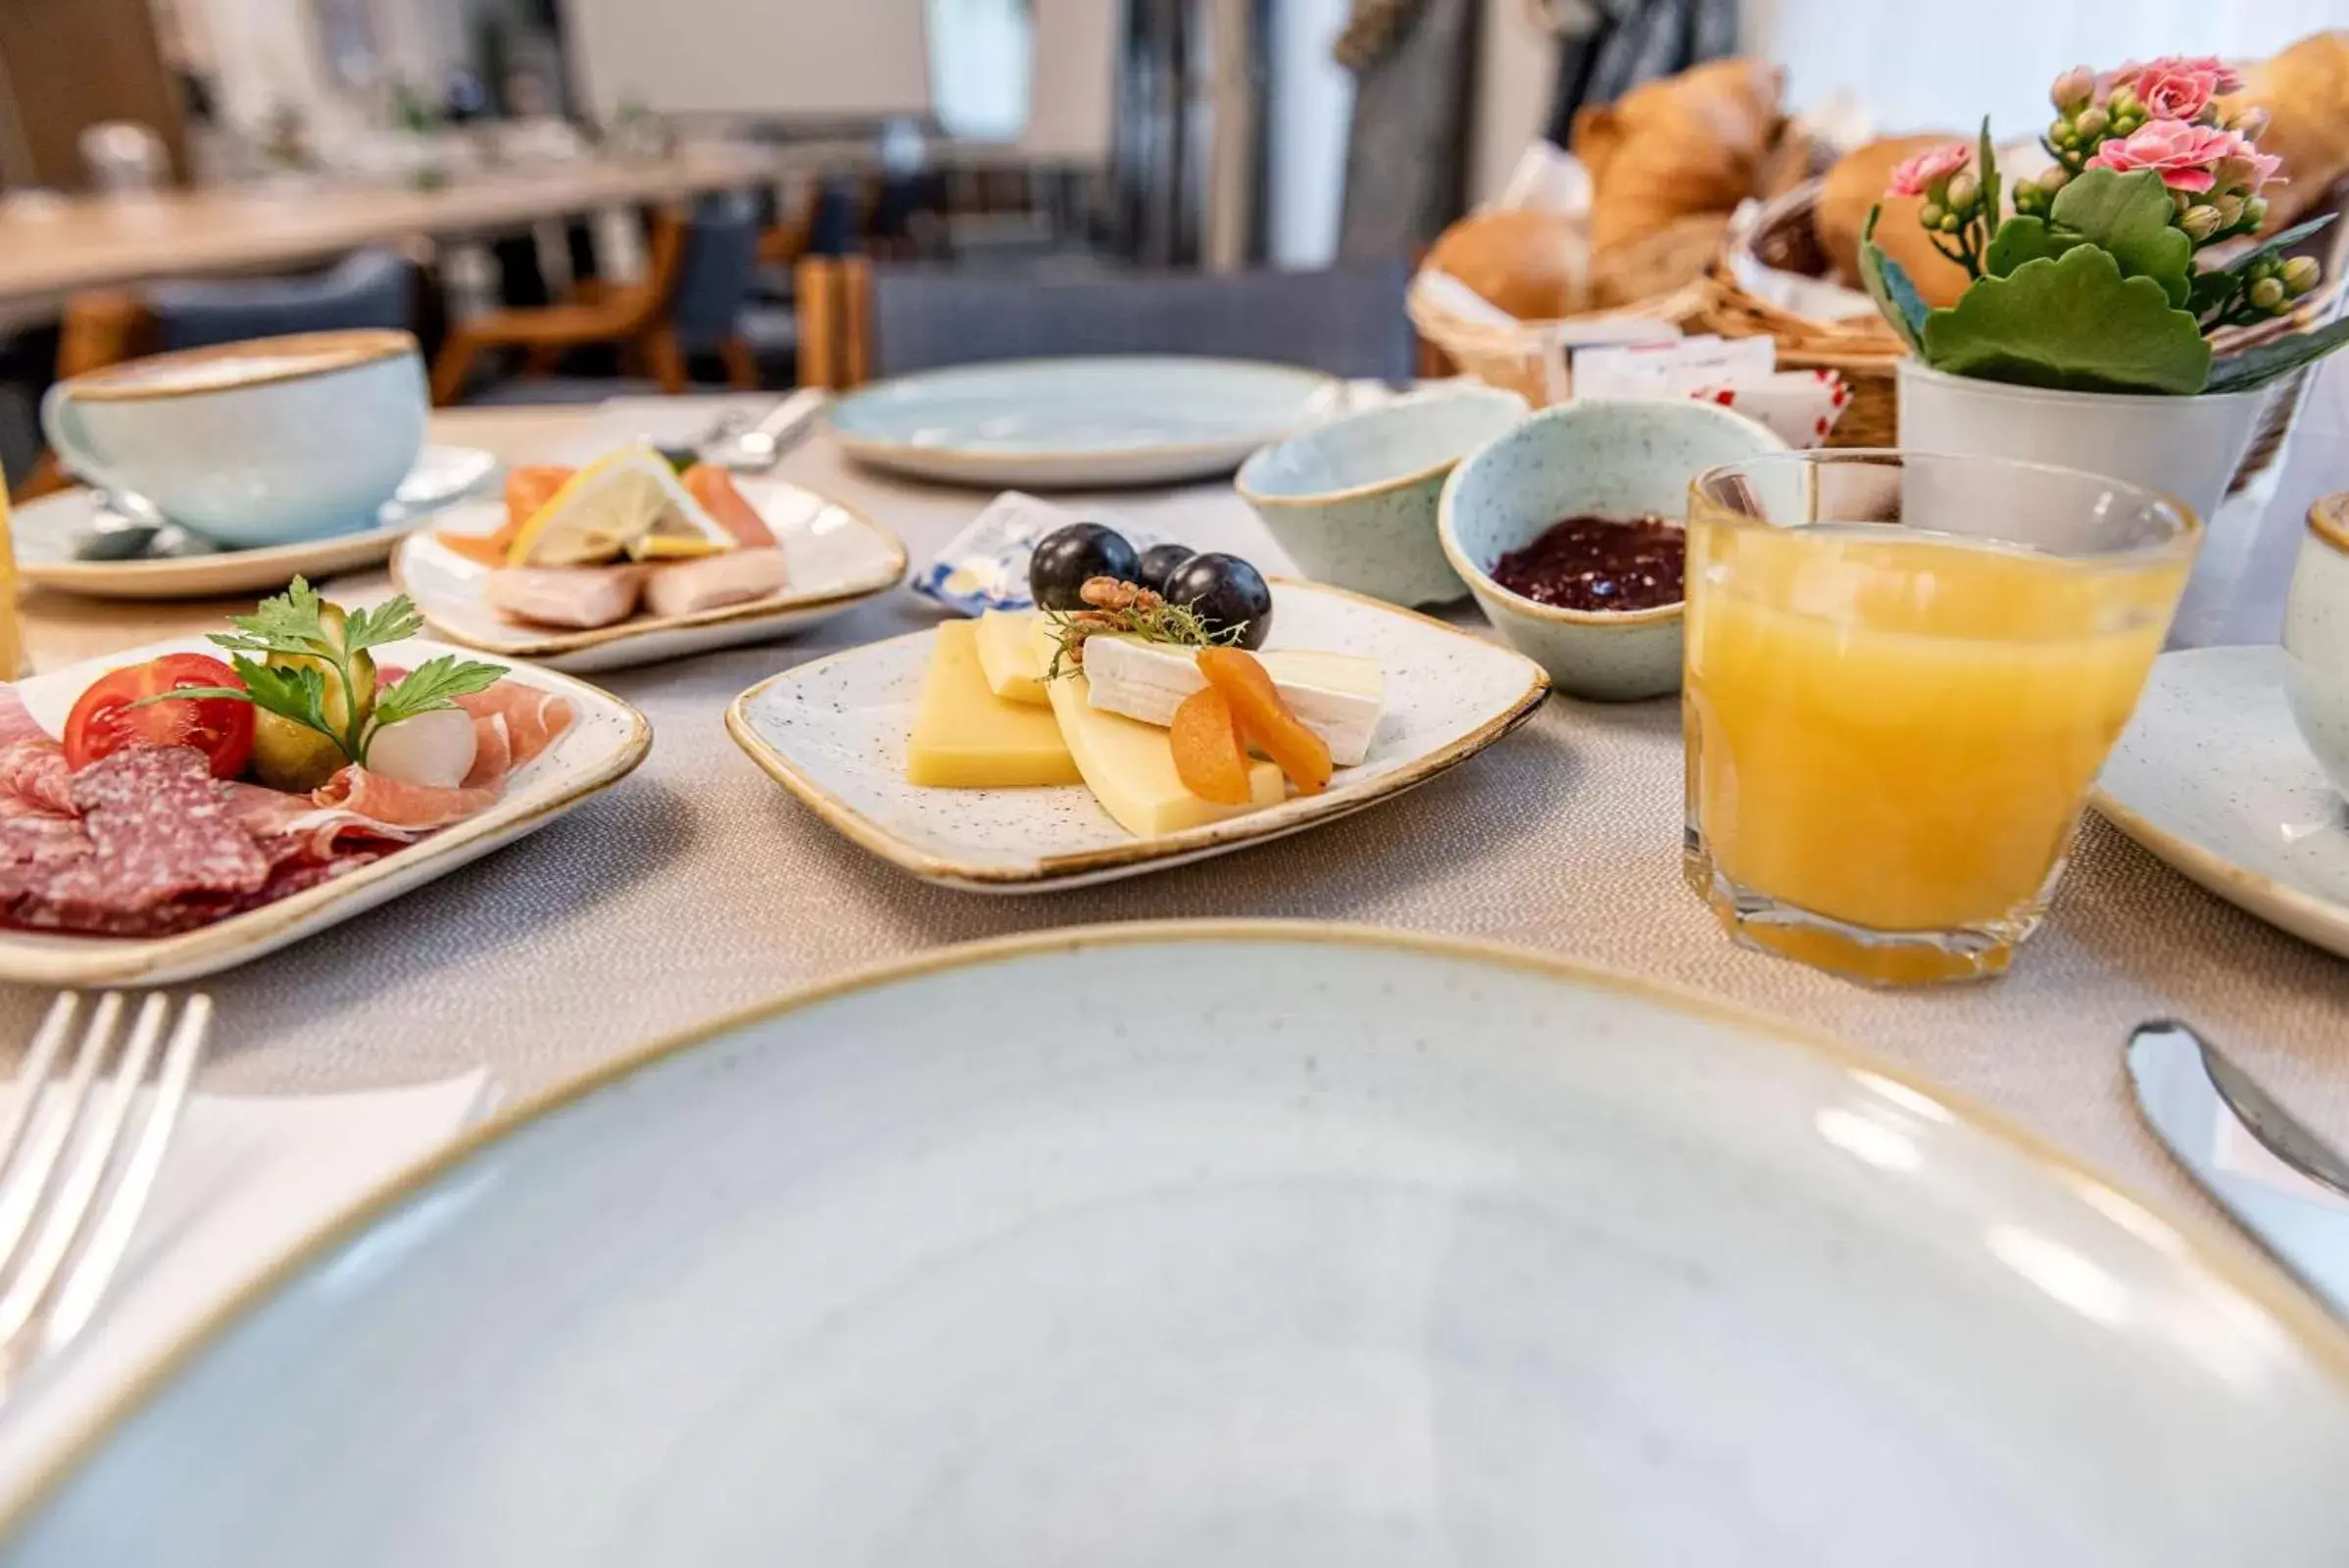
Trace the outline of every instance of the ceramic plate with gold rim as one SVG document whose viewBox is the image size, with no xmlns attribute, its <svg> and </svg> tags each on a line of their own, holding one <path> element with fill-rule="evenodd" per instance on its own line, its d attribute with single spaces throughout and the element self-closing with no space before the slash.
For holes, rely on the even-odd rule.
<svg viewBox="0 0 2349 1568">
<path fill-rule="evenodd" d="M 1368 807 L 1427 780 L 1481 751 L 1530 716 L 1547 693 L 1547 678 L 1530 659 L 1431 618 L 1325 585 L 1279 581 L 1269 647 L 1342 652 L 1376 659 L 1385 680 L 1386 705 L 1364 762 L 1339 772 L 1327 793 L 1155 838 L 1136 838 L 1111 819 L 1085 787 L 974 790 L 919 787 L 905 781 L 906 747 L 917 696 L 937 634 L 924 632 L 864 646 L 787 670 L 739 696 L 727 711 L 728 730 L 759 764 L 832 826 L 862 847 L 925 879 L 980 892 L 1026 893 L 1071 888 L 1177 865 L 1303 830 Z"/>
<path fill-rule="evenodd" d="M 2293 721 L 2283 691 L 2284 655 L 2275 647 L 2230 647 L 2169 653 L 2157 660 L 2129 725 L 2108 759 L 2091 799 L 2097 809 L 2129 837 L 2205 888 L 2301 939 L 2349 958 L 2349 808 L 2327 781 Z"/>
<path fill-rule="evenodd" d="M 710 1563 L 913 1564 L 1736 1563 L 1751 1568 L 2331 1567 L 2349 1531 L 2349 1339 L 2240 1240 L 2162 1217 L 2025 1138 L 1858 1056 L 1681 993 L 1522 953 L 1339 926 L 1205 923 L 1060 932 L 939 953 L 799 995 L 661 1047 L 470 1142 L 308 1247 L 86 1437 L 73 1464 L 11 1509 L 0 1563 L 41 1568 Z"/>
<path fill-rule="evenodd" d="M 638 615 L 612 626 L 581 631 L 533 626 L 509 619 L 490 607 L 483 594 L 489 568 L 442 545 L 432 534 L 439 531 L 488 535 L 506 521 L 502 502 L 481 502 L 450 510 L 427 531 L 405 539 L 392 561 L 393 579 L 413 598 L 434 635 L 486 654 L 531 660 L 549 667 L 578 672 L 624 667 L 722 648 L 778 639 L 821 622 L 894 587 L 905 575 L 908 558 L 900 540 L 861 514 L 794 484 L 739 477 L 736 486 L 766 521 L 787 557 L 791 583 L 773 597 L 679 616 Z"/>
<path fill-rule="evenodd" d="M 539 829 L 633 771 L 650 748 L 651 726 L 633 707 L 595 687 L 547 670 L 517 665 L 505 678 L 563 694 L 574 709 L 571 723 L 550 749 L 508 776 L 501 798 L 488 809 L 310 889 L 179 935 L 145 938 L 81 935 L 0 928 L 0 982 L 65 987 L 171 984 L 231 968 L 331 927 Z M 60 734 L 78 695 L 106 672 L 171 653 L 220 653 L 201 636 L 166 640 L 26 678 L 18 687 L 30 713 L 53 735 Z M 411 668 L 437 655 L 470 656 L 468 651 L 422 638 L 376 649 L 380 662 Z"/>
</svg>

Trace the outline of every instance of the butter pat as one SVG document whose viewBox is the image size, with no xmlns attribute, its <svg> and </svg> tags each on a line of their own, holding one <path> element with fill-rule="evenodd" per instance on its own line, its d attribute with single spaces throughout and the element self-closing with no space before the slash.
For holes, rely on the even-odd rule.
<svg viewBox="0 0 2349 1568">
<path fill-rule="evenodd" d="M 980 662 L 977 624 L 966 619 L 942 623 L 920 692 L 907 759 L 906 777 L 913 785 L 952 788 L 1001 788 L 1075 784 L 1082 778 L 1052 710 L 999 699 L 990 688 Z"/>
<path fill-rule="evenodd" d="M 1043 676 L 1049 666 L 1034 632 L 1041 617 L 1032 612 L 988 610 L 977 620 L 976 652 L 992 694 L 1004 700 L 1041 707 L 1050 706 Z"/>
<path fill-rule="evenodd" d="M 1250 803 L 1240 806 L 1219 805 L 1191 794 L 1177 775 L 1168 731 L 1101 710 L 1090 701 L 1086 676 L 1072 673 L 1048 683 L 1051 705 L 1062 737 L 1087 786 L 1113 819 L 1136 837 L 1153 837 L 1229 818 L 1280 803 L 1286 796 L 1286 783 L 1278 768 L 1266 761 L 1252 761 L 1249 768 Z"/>
<path fill-rule="evenodd" d="M 1358 765 L 1366 757 L 1383 709 L 1383 674 L 1375 661 L 1351 655 L 1312 651 L 1280 650 L 1256 655 L 1293 712 L 1330 748 L 1333 763 L 1343 766 Z M 1162 727 L 1171 724 L 1177 706 L 1207 684 L 1198 668 L 1195 649 L 1122 636 L 1090 638 L 1084 646 L 1084 666 L 1094 708 Z"/>
</svg>

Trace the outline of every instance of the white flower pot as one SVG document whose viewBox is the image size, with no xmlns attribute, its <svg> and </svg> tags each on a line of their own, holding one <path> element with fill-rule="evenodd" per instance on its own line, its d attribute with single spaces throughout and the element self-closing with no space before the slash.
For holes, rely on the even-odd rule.
<svg viewBox="0 0 2349 1568">
<path fill-rule="evenodd" d="M 2207 522 L 2222 501 L 2253 436 L 2268 391 L 2183 396 L 2090 393 L 2046 389 L 1949 375 L 1909 358 L 1899 366 L 1899 441 L 1903 450 L 2038 462 L 2103 474 L 2171 495 Z"/>
</svg>

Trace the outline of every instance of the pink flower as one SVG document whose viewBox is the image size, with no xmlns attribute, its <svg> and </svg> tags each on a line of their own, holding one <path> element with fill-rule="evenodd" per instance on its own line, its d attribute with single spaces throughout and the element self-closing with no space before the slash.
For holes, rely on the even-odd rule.
<svg viewBox="0 0 2349 1568">
<path fill-rule="evenodd" d="M 2160 57 L 2144 63 L 2128 63 L 2113 76 L 2113 86 L 2130 86 L 2151 120 L 2192 120 L 2206 112 L 2216 94 L 2239 91 L 2243 84 L 2240 75 L 2215 57 Z"/>
<path fill-rule="evenodd" d="M 2171 120 L 2149 122 L 2128 137 L 2102 142 L 2087 166 L 2122 172 L 2150 169 L 2160 173 L 2168 188 L 2195 193 L 2210 192 L 2218 182 L 2213 169 L 2223 158 L 2261 158 L 2236 132 Z"/>
<path fill-rule="evenodd" d="M 1944 184 L 1952 176 L 1967 167 L 1973 150 L 1963 142 L 1950 142 L 1925 149 L 1901 163 L 1892 172 L 1885 194 L 1894 197 L 1919 197 L 1928 195 L 1931 187 Z"/>
</svg>

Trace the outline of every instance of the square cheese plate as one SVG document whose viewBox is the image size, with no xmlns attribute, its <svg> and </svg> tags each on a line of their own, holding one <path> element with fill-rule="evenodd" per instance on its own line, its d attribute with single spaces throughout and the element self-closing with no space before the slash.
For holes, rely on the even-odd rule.
<svg viewBox="0 0 2349 1568">
<path fill-rule="evenodd" d="M 498 684 L 515 689 L 516 717 L 526 708 L 541 739 L 524 743 L 502 716 L 496 726 L 519 759 L 527 746 L 544 747 L 502 772 L 492 801 L 375 857 L 335 855 L 320 879 L 202 924 L 161 935 L 112 935 L 0 924 L 0 981 L 61 987 L 171 984 L 229 969 L 349 919 L 535 831 L 627 776 L 650 751 L 651 727 L 634 707 L 593 686 L 544 669 L 514 663 Z M 0 815 L 11 819 L 0 843 L 16 853 L 0 888 L 9 898 L 37 895 L 38 840 L 26 827 L 72 831 L 72 822 L 49 822 L 35 753 L 51 753 L 82 694 L 109 674 L 170 655 L 220 653 L 202 636 L 169 639 L 33 676 L 12 686 L 0 683 L 0 707 L 11 740 L 0 751 Z M 261 847 L 271 858 L 290 838 L 332 839 L 340 811 L 322 808 L 303 818 L 280 822 Z M 443 643 L 416 637 L 373 650 L 383 668 L 411 669 L 442 655 L 471 656 Z M 170 834 L 172 823 L 149 820 L 141 831 Z M 256 785 L 236 784 L 221 789 L 265 795 Z"/>
<path fill-rule="evenodd" d="M 442 532 L 488 536 L 508 520 L 504 504 L 496 500 L 468 503 L 442 515 L 430 531 L 411 534 L 390 562 L 393 580 L 413 599 L 432 635 L 480 653 L 533 661 L 552 668 L 579 672 L 624 667 L 718 649 L 777 639 L 810 627 L 894 587 L 905 575 L 908 556 L 898 538 L 859 514 L 802 487 L 778 481 L 739 478 L 735 485 L 770 529 L 787 560 L 789 579 L 783 590 L 763 598 L 680 615 L 638 614 L 616 624 L 580 630 L 528 625 L 507 618 L 486 599 L 490 567 L 451 548 L 436 536 Z"/>
<path fill-rule="evenodd" d="M 1341 763 L 1323 793 L 1288 795 L 1268 761 L 1250 768 L 1251 806 L 1212 817 L 1176 794 L 1163 729 L 1088 710 L 1082 683 L 1056 682 L 1051 707 L 1004 705 L 994 762 L 1052 778 L 1055 733 L 1068 734 L 1085 781 L 1002 788 L 939 787 L 907 776 L 945 777 L 954 759 L 916 755 L 912 736 L 938 666 L 978 640 L 969 620 L 857 648 L 786 670 L 740 695 L 727 711 L 728 730 L 757 763 L 831 826 L 866 850 L 926 880 L 973 891 L 1009 894 L 1068 889 L 1178 865 L 1309 828 L 1367 808 L 1432 778 L 1505 736 L 1538 710 L 1550 685 L 1542 667 L 1514 652 L 1430 617 L 1319 584 L 1278 580 L 1263 660 L 1288 693 L 1335 654 L 1374 663 L 1382 691 L 1366 748 L 1334 727 L 1333 755 Z M 1343 766 L 1348 749 L 1359 749 L 1360 761 Z M 1132 832 L 1121 818 L 1158 828 Z M 1301 701 L 1299 716 L 1320 718 Z"/>
</svg>

